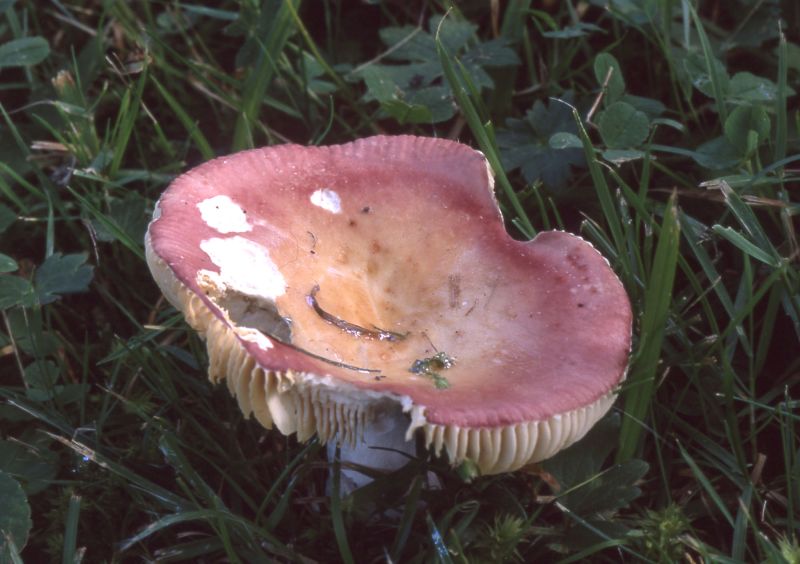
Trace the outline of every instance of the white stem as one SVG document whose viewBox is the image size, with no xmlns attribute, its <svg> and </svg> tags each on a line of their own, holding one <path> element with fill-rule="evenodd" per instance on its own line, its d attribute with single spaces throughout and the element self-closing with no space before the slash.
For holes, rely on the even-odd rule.
<svg viewBox="0 0 800 564">
<path fill-rule="evenodd" d="M 408 415 L 404 414 L 399 405 L 395 408 L 378 413 L 365 430 L 362 439 L 354 446 L 343 444 L 340 448 L 340 460 L 344 463 L 351 463 L 386 472 L 390 472 L 400 468 L 416 455 L 416 445 L 414 440 L 406 441 L 405 434 L 410 423 Z M 371 482 L 372 478 L 353 469 L 341 468 L 341 496 L 347 495 L 354 490 Z M 328 460 L 333 462 L 337 443 L 331 440 L 328 444 Z"/>
</svg>

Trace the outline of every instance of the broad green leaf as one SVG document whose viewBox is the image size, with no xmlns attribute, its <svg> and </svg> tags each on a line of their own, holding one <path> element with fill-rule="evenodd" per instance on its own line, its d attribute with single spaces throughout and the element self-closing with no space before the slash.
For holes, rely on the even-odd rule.
<svg viewBox="0 0 800 564">
<path fill-rule="evenodd" d="M 24 353 L 33 358 L 38 359 L 57 354 L 58 349 L 63 346 L 54 332 L 45 330 L 43 326 L 42 316 L 36 312 L 25 311 L 18 309 L 7 312 L 8 329 L 14 337 L 17 346 Z"/>
<path fill-rule="evenodd" d="M 373 65 L 364 69 L 360 73 L 368 89 L 368 96 L 379 101 L 383 110 L 401 123 L 433 123 L 450 119 L 455 111 L 451 102 L 448 90 L 440 86 L 427 87 L 416 90 L 404 90 L 395 82 L 389 67 L 378 65 Z"/>
<path fill-rule="evenodd" d="M 604 8 L 609 9 L 612 15 L 622 20 L 623 22 L 639 26 L 646 24 L 653 24 L 659 22 L 659 8 L 660 0 L 614 0 L 612 3 L 605 0 L 601 3 Z M 593 0 L 593 3 L 598 3 L 597 0 Z"/>
<path fill-rule="evenodd" d="M 458 18 L 454 14 L 450 14 L 446 17 L 439 15 L 435 15 L 430 18 L 428 22 L 428 30 L 431 37 L 438 34 L 438 38 L 445 50 L 454 55 L 467 46 L 468 42 L 472 39 L 476 37 L 477 25 L 471 22 Z M 434 55 L 428 60 L 435 60 L 436 53 L 434 41 Z"/>
<path fill-rule="evenodd" d="M 548 143 L 549 146 L 554 149 L 578 149 L 582 148 L 582 143 L 579 137 L 573 133 L 563 132 L 558 132 L 551 136 Z"/>
<path fill-rule="evenodd" d="M 16 261 L 11 257 L 7 255 L 0 253 L 0 273 L 7 273 L 16 271 L 19 267 Z"/>
<path fill-rule="evenodd" d="M 686 55 L 683 62 L 683 68 L 687 75 L 692 85 L 705 95 L 712 98 L 714 97 L 714 92 L 712 82 L 704 56 L 700 53 L 693 52 Z M 729 77 L 723 63 L 713 56 L 710 60 L 713 69 L 716 73 L 720 80 L 720 85 L 723 94 L 727 93 L 729 86 Z"/>
<path fill-rule="evenodd" d="M 13 222 L 17 220 L 18 215 L 6 205 L 0 203 L 0 233 L 4 232 Z"/>
<path fill-rule="evenodd" d="M 750 49 L 753 53 L 765 42 L 777 38 L 780 28 L 778 23 L 784 15 L 781 6 L 781 2 L 774 0 L 765 1 L 751 2 L 746 4 L 748 12 L 746 16 L 742 18 L 735 32 L 725 36 L 722 43 L 722 49 L 729 50 L 737 47 Z"/>
<path fill-rule="evenodd" d="M 600 53 L 595 57 L 594 66 L 594 70 L 595 78 L 600 86 L 604 84 L 609 72 L 611 72 L 607 86 L 604 100 L 605 106 L 609 106 L 615 102 L 619 101 L 625 92 L 625 83 L 621 68 L 618 62 L 614 56 L 608 53 Z"/>
<path fill-rule="evenodd" d="M 380 94 L 385 90 L 379 88 L 372 89 L 377 85 L 368 86 L 368 91 L 364 99 L 385 99 L 389 96 L 396 96 L 429 87 L 442 76 L 441 66 L 432 62 L 417 62 L 401 65 L 386 65 L 376 64 L 370 65 L 358 71 L 357 75 L 365 79 L 379 77 L 391 84 L 392 89 L 384 94 Z"/>
<path fill-rule="evenodd" d="M 93 276 L 93 266 L 85 264 L 89 255 L 83 253 L 64 255 L 56 253 L 49 257 L 36 271 L 34 280 L 37 294 L 40 304 L 46 304 L 55 301 L 63 294 L 82 292 L 86 291 Z"/>
<path fill-rule="evenodd" d="M 626 149 L 638 147 L 645 141 L 649 133 L 649 121 L 646 115 L 626 102 L 615 102 L 599 114 L 597 123 L 600 134 L 606 146 L 610 149 Z"/>
<path fill-rule="evenodd" d="M 52 389 L 56 384 L 60 372 L 58 367 L 52 360 L 37 360 L 25 367 L 24 372 L 25 381 L 30 388 L 35 388 L 45 390 Z"/>
<path fill-rule="evenodd" d="M 669 118 L 656 118 L 651 120 L 651 125 L 665 125 L 672 128 L 684 133 L 688 130 L 685 125 L 677 121 Z"/>
<path fill-rule="evenodd" d="M 649 471 L 649 465 L 644 461 L 636 459 L 614 465 L 592 477 L 573 492 L 562 498 L 563 504 L 579 514 L 594 513 L 602 513 L 622 508 L 641 495 L 641 491 L 635 484 Z"/>
<path fill-rule="evenodd" d="M 302 67 L 305 84 L 310 91 L 319 94 L 327 94 L 337 91 L 337 86 L 331 82 L 322 79 L 326 73 L 325 69 L 313 55 L 305 51 L 302 53 L 303 63 Z"/>
<path fill-rule="evenodd" d="M 49 54 L 50 50 L 48 42 L 43 37 L 27 37 L 16 39 L 0 45 L 0 69 L 7 67 L 28 66 L 37 64 L 44 60 Z"/>
<path fill-rule="evenodd" d="M 437 57 L 434 35 L 441 24 L 439 37 L 449 53 L 454 55 L 461 52 L 475 36 L 477 25 L 450 15 L 442 23 L 442 16 L 436 15 L 429 18 L 427 31 L 414 26 L 390 27 L 383 28 L 378 32 L 381 39 L 391 50 L 387 53 L 386 58 L 391 60 L 424 62 L 435 61 Z"/>
<path fill-rule="evenodd" d="M 514 50 L 509 47 L 507 39 L 501 38 L 482 42 L 477 39 L 476 25 L 452 15 L 445 19 L 440 16 L 430 17 L 427 30 L 415 26 L 389 27 L 380 30 L 379 35 L 389 48 L 384 57 L 384 61 L 404 64 L 372 64 L 353 73 L 365 81 L 368 90 L 365 100 L 380 100 L 383 111 L 401 123 L 438 123 L 452 118 L 456 111 L 450 86 L 442 83 L 444 75 L 442 66 L 439 62 L 434 35 L 439 30 L 439 38 L 451 57 L 456 58 L 477 90 L 494 88 L 494 81 L 485 68 L 514 66 L 520 63 Z"/>
<path fill-rule="evenodd" d="M 725 138 L 737 149 L 740 155 L 746 156 L 750 153 L 748 139 L 748 132 L 755 132 L 757 137 L 756 143 L 767 140 L 769 135 L 771 126 L 770 119 L 765 109 L 758 105 L 749 105 L 745 106 L 738 106 L 730 113 L 724 125 Z"/>
<path fill-rule="evenodd" d="M 14 306 L 20 305 L 28 307 L 35 303 L 35 295 L 33 287 L 27 279 L 17 276 L 8 274 L 0 275 L 0 310 L 4 310 Z"/>
<path fill-rule="evenodd" d="M 689 154 L 696 162 L 702 166 L 712 170 L 718 170 L 727 169 L 734 166 L 740 161 L 740 157 L 735 147 L 729 142 L 725 136 L 720 136 L 705 143 Z"/>
<path fill-rule="evenodd" d="M 598 422 L 581 440 L 542 463 L 545 470 L 553 475 L 560 485 L 562 491 L 566 488 L 580 483 L 599 472 L 615 446 L 620 428 L 620 416 L 616 413 L 612 413 Z"/>
<path fill-rule="evenodd" d="M 550 143 L 553 136 L 560 135 L 556 138 L 557 144 L 564 140 L 563 134 L 577 134 L 577 129 L 570 108 L 567 104 L 551 101 L 547 104 L 537 100 L 523 119 L 508 119 L 506 128 L 497 131 L 497 141 L 505 170 L 520 169 L 526 181 L 532 183 L 540 180 L 549 191 L 556 193 L 565 189 L 573 166 L 584 166 L 585 158 L 581 148 L 554 148 Z M 574 103 L 574 94 L 569 90 L 562 96 L 563 100 L 569 104 Z"/>
<path fill-rule="evenodd" d="M 644 157 L 645 153 L 639 150 L 625 149 L 611 149 L 602 152 L 602 157 L 606 160 L 614 164 L 619 165 L 623 164 L 627 162 L 640 159 Z"/>
<path fill-rule="evenodd" d="M 32 525 L 30 507 L 25 494 L 20 484 L 13 478 L 4 472 L 0 471 L 0 520 L 0 563 L 10 562 L 9 538 L 18 552 L 23 550 L 27 542 Z"/>
<path fill-rule="evenodd" d="M 109 205 L 109 212 L 105 219 L 109 220 L 105 223 L 93 218 L 92 223 L 98 240 L 108 242 L 116 240 L 115 230 L 119 230 L 133 240 L 142 242 L 150 216 L 146 211 L 148 205 L 145 199 L 135 192 L 130 192 L 120 199 L 112 199 Z M 107 222 L 113 222 L 114 230 L 107 227 Z"/>
<path fill-rule="evenodd" d="M 554 477 L 560 489 L 556 493 L 560 502 L 569 509 L 581 515 L 600 514 L 621 508 L 640 495 L 640 490 L 634 484 L 650 469 L 644 461 L 632 460 L 603 469 L 603 465 L 615 445 L 620 426 L 620 418 L 616 413 L 600 421 L 582 440 L 543 463 L 543 468 Z"/>
<path fill-rule="evenodd" d="M 796 71 L 800 71 L 800 44 L 795 43 L 791 42 L 786 42 L 787 55 L 786 57 L 787 63 L 787 67 Z"/>
<path fill-rule="evenodd" d="M 604 32 L 603 28 L 596 25 L 582 22 L 578 22 L 576 25 L 568 26 L 558 30 L 543 32 L 542 36 L 547 38 L 556 39 L 569 39 L 581 37 L 589 35 L 595 32 Z"/>
<path fill-rule="evenodd" d="M 627 94 L 626 94 L 619 100 L 629 104 L 638 110 L 646 114 L 650 120 L 657 118 L 663 114 L 666 110 L 665 105 L 660 101 L 655 99 Z"/>
<path fill-rule="evenodd" d="M 388 60 L 408 61 L 428 61 L 433 60 L 436 54 L 434 37 L 421 28 L 407 25 L 400 27 L 386 27 L 379 30 L 379 36 L 383 43 L 391 49 L 386 55 Z"/>
<path fill-rule="evenodd" d="M 518 65 L 520 61 L 514 50 L 509 47 L 507 40 L 501 38 L 479 43 L 465 52 L 461 58 L 462 63 L 470 69 L 474 66 L 481 67 L 498 67 Z"/>
<path fill-rule="evenodd" d="M 732 77 L 729 83 L 728 94 L 732 100 L 741 102 L 764 103 L 774 103 L 777 99 L 778 93 L 778 89 L 775 83 L 768 79 L 754 75 L 748 72 L 739 72 Z M 787 86 L 787 95 L 791 96 L 795 94 L 794 90 Z"/>
<path fill-rule="evenodd" d="M 452 106 L 448 92 L 438 88 L 427 88 L 409 97 L 409 100 L 390 100 L 381 104 L 381 108 L 400 123 L 435 123 L 450 119 L 456 113 L 451 110 Z"/>
<path fill-rule="evenodd" d="M 40 402 L 58 398 L 60 403 L 64 404 L 79 400 L 86 394 L 86 387 L 82 384 L 58 384 L 60 369 L 55 363 L 49 360 L 37 360 L 24 369 L 24 377 L 27 384 L 26 395 L 32 401 Z"/>
<path fill-rule="evenodd" d="M 32 495 L 44 489 L 55 476 L 58 469 L 57 463 L 58 457 L 54 452 L 46 448 L 45 444 L 35 445 L 26 445 L 20 442 L 7 440 L 0 440 L 0 471 L 5 473 L 20 481 L 28 495 Z"/>
</svg>

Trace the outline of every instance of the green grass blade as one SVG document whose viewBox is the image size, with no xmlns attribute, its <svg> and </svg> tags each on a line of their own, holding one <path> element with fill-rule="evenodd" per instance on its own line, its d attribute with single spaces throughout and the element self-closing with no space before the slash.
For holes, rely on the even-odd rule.
<svg viewBox="0 0 800 564">
<path fill-rule="evenodd" d="M 174 113 L 179 122 L 182 124 L 204 159 L 207 160 L 214 158 L 215 154 L 212 148 L 195 121 L 161 83 L 153 76 L 151 79 L 156 88 Z"/>
<path fill-rule="evenodd" d="M 723 181 L 720 184 L 720 188 L 725 199 L 726 204 L 742 227 L 748 234 L 752 240 L 763 252 L 772 256 L 775 263 L 780 263 L 782 259 L 780 255 L 774 247 L 761 224 L 753 211 L 730 186 L 727 182 Z"/>
<path fill-rule="evenodd" d="M 118 171 L 140 113 L 141 99 L 148 76 L 147 66 L 138 78 L 135 88 L 126 90 L 118 114 L 114 133 L 111 142 L 113 157 L 108 170 L 108 175 L 113 178 Z"/>
<path fill-rule="evenodd" d="M 409 493 L 406 497 L 403 515 L 390 551 L 391 560 L 395 562 L 401 562 L 400 558 L 410 535 L 414 522 L 414 518 L 419 508 L 418 505 L 420 495 L 424 483 L 424 479 L 422 475 L 417 475 L 412 484 Z"/>
<path fill-rule="evenodd" d="M 611 234 L 620 266 L 623 270 L 625 281 L 630 282 L 631 278 L 629 264 L 624 260 L 626 248 L 625 238 L 622 228 L 622 223 L 613 197 L 589 136 L 580 117 L 576 108 L 572 107 L 573 116 L 577 126 L 592 180 L 607 226 Z"/>
<path fill-rule="evenodd" d="M 342 509 L 341 498 L 341 464 L 338 446 L 332 466 L 331 503 L 331 515 L 332 523 L 336 540 L 339 550 L 339 555 L 342 561 L 346 564 L 353 564 L 354 560 L 347 537 L 347 533 Z"/>
<path fill-rule="evenodd" d="M 460 73 L 457 73 L 451 61 L 452 57 L 447 52 L 436 30 L 436 47 L 440 62 L 446 78 L 471 131 L 475 137 L 481 150 L 489 162 L 498 183 L 511 204 L 520 222 L 520 229 L 525 237 L 532 238 L 536 232 L 520 202 L 516 193 L 506 175 L 501 162 L 493 134 L 489 128 L 480 117 L 476 104 L 466 90 L 464 84 L 471 85 L 472 93 L 476 91 L 469 77 L 460 66 Z"/>
<path fill-rule="evenodd" d="M 714 57 L 710 42 L 700 18 L 694 6 L 687 0 L 683 0 L 684 4 L 688 6 L 692 19 L 698 35 L 705 60 L 707 69 L 712 85 L 712 90 L 720 119 L 720 123 L 725 123 L 728 115 L 724 88 L 722 82 L 722 77 L 719 76 L 717 67 L 713 63 Z"/>
<path fill-rule="evenodd" d="M 81 497 L 73 493 L 70 498 L 67 512 L 62 554 L 62 564 L 75 564 L 80 562 L 80 554 L 77 548 L 77 540 L 81 501 Z"/>
<path fill-rule="evenodd" d="M 772 256 L 750 241 L 740 233 L 732 228 L 720 225 L 711 226 L 713 231 L 750 256 L 768 265 L 776 268 L 780 266 L 780 262 L 776 260 L 774 256 Z"/>
<path fill-rule="evenodd" d="M 121 243 L 138 257 L 143 260 L 145 259 L 142 241 L 135 241 L 121 228 L 116 223 L 111 217 L 105 214 L 86 198 L 79 194 L 71 187 L 67 185 L 67 189 L 93 217 L 115 236 Z"/>
<path fill-rule="evenodd" d="M 731 557 L 736 560 L 741 562 L 745 562 L 745 556 L 748 525 L 751 520 L 749 515 L 752 496 L 753 494 L 753 488 L 752 484 L 747 484 L 739 499 L 739 508 L 735 520 L 733 532 L 733 537 L 731 545 Z"/>
<path fill-rule="evenodd" d="M 652 269 L 648 276 L 645 290 L 642 316 L 639 331 L 640 338 L 627 384 L 628 388 L 624 393 L 624 406 L 627 417 L 622 420 L 617 457 L 617 462 L 623 462 L 632 458 L 639 448 L 642 431 L 641 422 L 645 420 L 654 393 L 665 330 L 670 313 L 674 280 L 677 266 L 680 236 L 676 199 L 674 194 L 666 207 L 653 262 Z"/>
<path fill-rule="evenodd" d="M 450 552 L 445 544 L 444 540 L 440 531 L 429 512 L 426 515 L 426 522 L 428 527 L 430 538 L 434 548 L 437 562 L 441 564 L 453 564 L 453 561 L 450 555 Z"/>
<path fill-rule="evenodd" d="M 679 443 L 679 450 L 684 460 L 699 483 L 708 496 L 714 503 L 714 504 L 731 527 L 734 527 L 734 520 L 724 502 L 719 495 L 717 490 L 683 446 Z"/>
<path fill-rule="evenodd" d="M 276 63 L 290 36 L 295 30 L 295 21 L 292 15 L 299 4 L 300 0 L 281 0 L 278 10 L 270 14 L 270 24 L 266 35 L 260 43 L 261 48 L 258 59 L 244 84 L 241 101 L 241 110 L 237 118 L 233 135 L 232 150 L 237 151 L 254 147 L 254 142 L 252 135 L 253 126 L 258 120 L 261 106 L 267 90 L 277 70 Z M 262 10 L 273 11 L 275 2 L 264 2 Z"/>
<path fill-rule="evenodd" d="M 788 131 L 787 100 L 788 97 L 787 92 L 788 61 L 787 44 L 785 35 L 782 31 L 779 35 L 778 56 L 778 68 L 777 95 L 775 103 L 775 121 L 776 125 L 774 154 L 773 160 L 778 162 L 786 158 Z"/>
<path fill-rule="evenodd" d="M 94 462 L 102 468 L 110 471 L 138 487 L 143 491 L 166 506 L 182 511 L 187 510 L 190 506 L 189 502 L 149 480 L 144 478 L 108 457 L 101 454 L 90 447 L 76 440 L 72 440 L 56 435 L 48 433 L 52 438 L 75 452 L 86 460 Z"/>
</svg>

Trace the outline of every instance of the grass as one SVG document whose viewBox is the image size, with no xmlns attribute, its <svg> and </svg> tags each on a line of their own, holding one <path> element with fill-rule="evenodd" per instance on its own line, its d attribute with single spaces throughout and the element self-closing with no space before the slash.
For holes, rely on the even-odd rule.
<svg viewBox="0 0 800 564">
<path fill-rule="evenodd" d="M 726 3 L 680 0 L 542 3 L 353 3 L 240 0 L 216 3 L 142 2 L 42 3 L 0 0 L 0 531 L 0 562 L 232 561 L 377 562 L 649 561 L 800 562 L 800 439 L 800 248 L 798 244 L 800 11 L 792 2 L 735 0 Z M 635 322 L 630 371 L 614 410 L 579 444 L 552 459 L 511 475 L 478 477 L 425 454 L 349 497 L 325 490 L 329 467 L 318 443 L 301 444 L 243 419 L 234 400 L 205 381 L 205 346 L 161 297 L 144 264 L 142 238 L 155 201 L 174 175 L 210 158 L 254 146 L 289 142 L 319 144 L 344 142 L 380 132 L 452 137 L 482 150 L 492 163 L 509 232 L 524 239 L 550 227 L 579 232 L 601 250 L 623 281 L 634 305 Z M 423 487 L 431 471 L 443 487 Z"/>
</svg>

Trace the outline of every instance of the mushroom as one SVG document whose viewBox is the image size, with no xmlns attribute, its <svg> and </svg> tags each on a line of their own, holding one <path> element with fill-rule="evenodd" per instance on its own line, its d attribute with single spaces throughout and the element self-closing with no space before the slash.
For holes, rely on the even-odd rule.
<svg viewBox="0 0 800 564">
<path fill-rule="evenodd" d="M 412 452 L 414 433 L 420 429 L 426 447 L 447 455 L 453 465 L 470 458 L 482 474 L 504 473 L 544 459 L 580 439 L 611 406 L 626 369 L 631 340 L 631 306 L 622 285 L 606 261 L 589 243 L 567 232 L 543 232 L 525 243 L 507 235 L 493 192 L 493 176 L 482 153 L 448 140 L 407 136 L 380 136 L 329 147 L 279 146 L 246 151 L 204 163 L 177 178 L 159 199 L 145 240 L 148 265 L 166 297 L 207 341 L 212 382 L 225 381 L 245 414 L 304 442 L 316 434 L 322 442 L 344 444 L 353 460 L 380 467 L 397 467 L 404 456 L 392 451 L 386 464 L 364 452 L 364 443 Z"/>
</svg>

